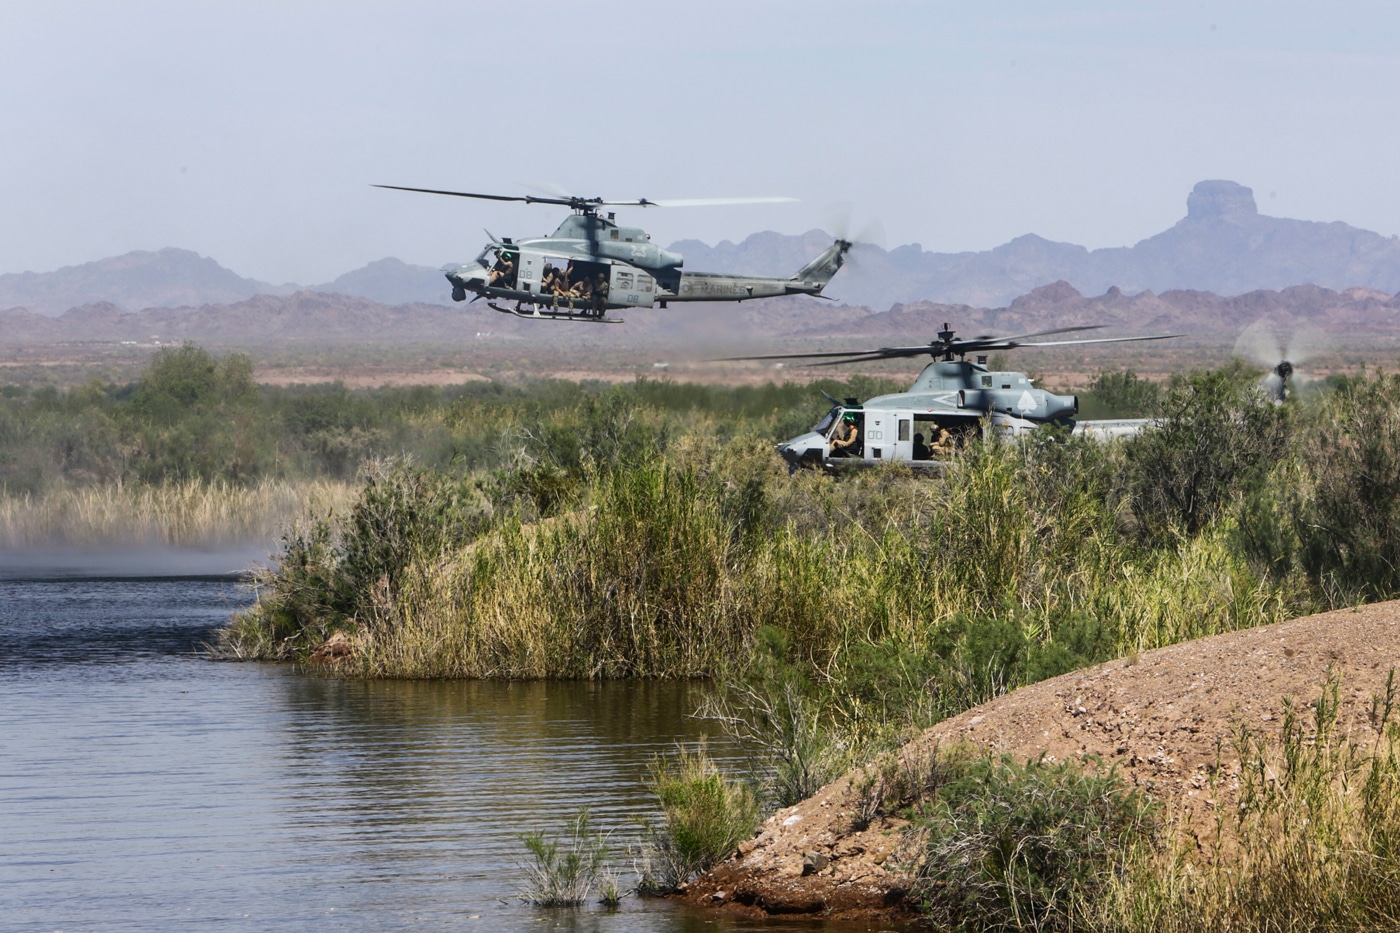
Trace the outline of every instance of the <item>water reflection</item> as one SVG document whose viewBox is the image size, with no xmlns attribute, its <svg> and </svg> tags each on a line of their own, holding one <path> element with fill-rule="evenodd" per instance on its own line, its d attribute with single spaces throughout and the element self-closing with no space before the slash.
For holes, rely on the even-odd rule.
<svg viewBox="0 0 1400 933">
<path fill-rule="evenodd" d="M 7 929 L 181 929 L 194 924 L 233 929 L 554 929 L 605 933 L 756 929 L 655 901 L 626 900 L 620 910 L 541 911 L 514 897 L 522 880 L 520 834 L 535 828 L 556 832 L 579 807 L 587 804 L 620 853 L 641 836 L 636 820 L 655 811 L 638 779 L 652 755 L 701 739 L 705 725 L 689 717 L 702 687 L 687 683 L 357 682 L 314 677 L 279 666 L 208 663 L 197 649 L 248 595 L 227 579 L 32 580 L 0 579 L 0 835 L 0 911 Z M 735 752 L 717 740 L 711 749 L 723 758 Z"/>
</svg>

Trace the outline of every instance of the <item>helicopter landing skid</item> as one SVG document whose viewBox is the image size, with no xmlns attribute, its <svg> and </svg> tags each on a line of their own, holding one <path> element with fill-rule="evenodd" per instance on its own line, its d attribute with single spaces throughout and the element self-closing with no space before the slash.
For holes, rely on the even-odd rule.
<svg viewBox="0 0 1400 933">
<path fill-rule="evenodd" d="M 518 301 L 514 308 L 500 306 L 493 302 L 488 302 L 489 307 L 499 312 L 530 320 L 564 320 L 581 322 L 613 324 L 623 323 L 622 319 L 605 317 L 606 312 L 596 312 L 591 309 L 566 309 L 536 304 L 527 304 Z"/>
</svg>

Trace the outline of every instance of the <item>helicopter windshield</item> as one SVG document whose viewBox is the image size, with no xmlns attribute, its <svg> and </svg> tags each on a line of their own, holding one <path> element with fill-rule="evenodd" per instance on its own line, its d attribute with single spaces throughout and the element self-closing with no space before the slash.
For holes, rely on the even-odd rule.
<svg viewBox="0 0 1400 933">
<path fill-rule="evenodd" d="M 825 435 L 840 415 L 842 409 L 838 406 L 832 408 L 812 429 L 814 432 Z"/>
</svg>

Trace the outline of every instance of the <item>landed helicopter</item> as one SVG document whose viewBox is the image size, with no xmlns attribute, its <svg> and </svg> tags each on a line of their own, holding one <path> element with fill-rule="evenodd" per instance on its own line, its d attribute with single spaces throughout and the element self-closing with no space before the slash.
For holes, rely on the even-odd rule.
<svg viewBox="0 0 1400 933">
<path fill-rule="evenodd" d="M 933 356 L 908 391 L 875 397 L 862 404 L 856 399 L 832 400 L 833 406 L 811 430 L 778 446 L 778 451 L 794 470 L 800 467 L 832 469 L 897 461 L 919 468 L 941 469 L 945 459 L 970 439 L 989 431 L 994 436 L 1018 436 L 1046 424 L 1070 425 L 1075 433 L 1106 439 L 1134 434 L 1150 422 L 1149 418 L 1074 422 L 1078 409 L 1077 396 L 1055 394 L 1034 386 L 1025 373 L 990 371 L 985 353 L 1018 348 L 1168 339 L 1180 335 L 1164 335 L 1026 342 L 1030 338 L 1097 329 L 1096 325 L 1061 328 L 1007 337 L 957 338 L 947 323 L 934 340 L 918 346 L 728 358 L 732 360 L 827 359 L 814 365 L 836 365 L 924 355 Z M 966 360 L 967 354 L 978 354 L 975 363 Z"/>
<path fill-rule="evenodd" d="M 574 210 L 550 236 L 518 240 L 498 239 L 487 230 L 490 241 L 472 263 L 443 267 L 455 301 L 486 298 L 491 309 L 525 318 L 620 323 L 606 315 L 609 310 L 690 301 L 738 301 L 788 295 L 818 296 L 841 267 L 852 242 L 840 239 L 789 278 L 682 272 L 683 256 L 653 245 L 645 230 L 617 225 L 614 212 L 599 213 L 606 207 L 690 206 L 769 203 L 795 200 L 790 198 L 755 198 L 609 201 L 601 198 L 512 196 L 378 185 L 382 188 L 489 200 L 562 205 Z"/>
</svg>

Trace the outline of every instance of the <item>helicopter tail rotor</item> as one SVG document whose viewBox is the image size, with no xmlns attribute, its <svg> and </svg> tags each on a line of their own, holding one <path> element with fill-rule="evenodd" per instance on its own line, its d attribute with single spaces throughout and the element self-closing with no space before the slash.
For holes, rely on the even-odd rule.
<svg viewBox="0 0 1400 933">
<path fill-rule="evenodd" d="M 1276 403 L 1281 403 L 1294 392 L 1313 380 L 1312 376 L 1300 366 L 1326 350 L 1326 340 L 1321 331 L 1307 325 L 1293 329 L 1286 339 L 1282 338 L 1275 322 L 1265 317 L 1247 326 L 1235 343 L 1236 355 L 1268 370 L 1259 382 L 1265 394 Z"/>
<path fill-rule="evenodd" d="M 802 293 L 819 295 L 822 290 L 842 267 L 852 246 L 850 241 L 837 239 L 824 251 L 792 276 L 789 293 Z"/>
<path fill-rule="evenodd" d="M 826 229 L 830 230 L 836 240 L 848 244 L 844 262 L 854 270 L 860 271 L 862 265 L 867 265 L 873 251 L 884 249 L 885 232 L 880 220 L 871 218 L 856 230 L 852 220 L 853 204 L 844 201 L 831 204 L 824 213 Z M 868 268 L 864 271 L 876 271 Z"/>
</svg>

